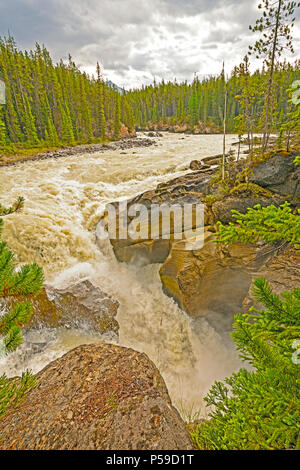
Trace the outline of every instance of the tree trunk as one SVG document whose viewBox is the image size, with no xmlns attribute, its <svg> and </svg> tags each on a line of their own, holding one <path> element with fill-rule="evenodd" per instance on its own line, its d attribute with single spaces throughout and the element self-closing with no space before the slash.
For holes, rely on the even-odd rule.
<svg viewBox="0 0 300 470">
<path fill-rule="evenodd" d="M 272 51 L 270 68 L 270 72 L 267 90 L 266 104 L 265 111 L 265 117 L 264 132 L 262 146 L 262 152 L 264 153 L 266 150 L 268 145 L 270 133 L 270 125 L 269 121 L 270 117 L 270 112 L 271 98 L 273 82 L 274 69 L 275 65 L 275 59 L 278 41 L 278 37 L 279 21 L 282 4 L 283 0 L 279 0 L 278 7 L 276 15 L 276 21 L 274 37 Z"/>
</svg>

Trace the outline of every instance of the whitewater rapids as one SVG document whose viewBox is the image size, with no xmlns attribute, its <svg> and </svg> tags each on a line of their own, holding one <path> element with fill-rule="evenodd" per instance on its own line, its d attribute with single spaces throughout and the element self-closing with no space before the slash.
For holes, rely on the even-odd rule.
<svg viewBox="0 0 300 470">
<path fill-rule="evenodd" d="M 67 286 L 78 280 L 88 279 L 120 302 L 117 319 L 120 325 L 119 344 L 144 352 L 153 360 L 165 379 L 174 404 L 185 417 L 199 411 L 201 415 L 205 415 L 203 397 L 215 380 L 221 380 L 239 368 L 240 364 L 231 342 L 220 336 L 204 319 L 197 322 L 197 328 L 172 300 L 163 294 L 158 272 L 160 265 L 152 265 L 144 267 L 130 266 L 117 262 L 108 241 L 96 245 L 95 228 L 106 204 L 111 201 L 127 199 L 187 172 L 192 160 L 222 153 L 222 135 L 185 136 L 165 133 L 162 138 L 156 138 L 156 146 L 133 148 L 124 152 L 116 150 L 22 163 L 15 166 L 0 168 L 0 199 L 2 205 L 9 205 L 20 195 L 26 199 L 23 211 L 5 217 L 3 238 L 14 252 L 19 263 L 37 263 L 43 267 L 47 283 L 58 287 Z M 0 361 L 0 372 L 12 376 L 18 375 L 25 369 L 30 368 L 35 373 L 51 361 L 79 344 L 100 343 L 110 339 L 83 331 L 60 329 L 55 332 L 42 330 L 39 334 L 47 343 L 46 349 L 37 354 L 26 354 L 23 347 Z M 228 150 L 237 137 L 232 135 L 227 138 Z"/>
</svg>

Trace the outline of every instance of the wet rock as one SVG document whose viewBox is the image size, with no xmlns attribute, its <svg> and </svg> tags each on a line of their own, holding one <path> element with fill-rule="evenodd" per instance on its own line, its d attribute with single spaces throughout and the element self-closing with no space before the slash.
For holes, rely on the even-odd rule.
<svg viewBox="0 0 300 470">
<path fill-rule="evenodd" d="M 255 277 L 265 277 L 271 285 L 273 291 L 278 294 L 282 292 L 300 287 L 300 253 L 290 246 L 281 244 L 281 247 L 277 245 L 270 248 L 272 256 L 267 260 L 255 274 Z M 243 307 L 247 312 L 252 305 L 258 308 L 262 306 L 255 302 L 250 289 L 243 302 Z"/>
<path fill-rule="evenodd" d="M 190 168 L 192 171 L 203 170 L 209 169 L 212 167 L 209 165 L 205 165 L 202 161 L 196 160 L 192 160 L 190 164 Z"/>
<path fill-rule="evenodd" d="M 38 386 L 32 390 L 19 407 L 12 410 L 0 420 L 0 449 L 11 450 L 78 450 L 82 449 L 105 450 L 148 450 L 193 450 L 191 439 L 179 414 L 172 405 L 165 383 L 158 370 L 146 355 L 129 349 L 111 345 L 89 345 L 76 348 L 50 364 L 37 374 Z"/>
<path fill-rule="evenodd" d="M 110 240 L 116 257 L 120 262 L 132 263 L 137 264 L 140 266 L 150 264 L 163 263 L 167 257 L 169 253 L 170 249 L 170 240 L 160 240 L 140 240 L 136 242 L 129 240 Z"/>
<path fill-rule="evenodd" d="M 55 328 L 62 327 L 79 329 L 84 328 L 102 334 L 113 333 L 115 336 L 118 332 L 119 326 L 116 319 L 119 303 L 90 282 L 86 280 L 65 289 L 54 289 L 50 287 L 45 288 L 36 296 L 31 299 L 33 307 L 33 314 L 29 323 L 24 328 L 25 331 L 29 331 L 44 328 Z M 0 300 L 5 303 L 7 309 L 23 298 L 7 298 Z"/>
<path fill-rule="evenodd" d="M 150 211 L 151 205 L 155 204 L 160 206 L 164 204 L 172 205 L 173 204 L 184 206 L 184 204 L 199 204 L 202 198 L 208 191 L 209 176 L 200 172 L 194 172 L 194 173 L 177 178 L 167 183 L 162 183 L 157 186 L 156 190 L 148 191 L 136 197 L 128 202 L 127 210 L 130 210 L 131 206 L 136 205 L 142 205 Z M 145 230 L 149 238 L 138 238 L 136 241 L 130 238 L 122 239 L 118 238 L 118 233 L 115 239 L 110 240 L 116 257 L 120 262 L 135 263 L 140 264 L 163 263 L 169 253 L 174 233 L 171 224 L 170 236 L 171 240 L 163 238 L 162 232 L 159 239 L 151 239 L 151 228 L 150 217 L 145 220 L 146 228 Z M 132 219 L 122 212 L 120 212 L 118 203 L 115 203 L 117 217 L 127 217 L 127 224 L 129 225 Z M 205 223 L 209 223 L 208 214 L 204 213 L 206 218 Z M 142 232 L 143 226 L 142 222 L 140 224 Z"/>
<path fill-rule="evenodd" d="M 164 292 L 175 300 L 181 308 L 193 317 L 208 316 L 216 329 L 224 329 L 225 323 L 228 330 L 232 325 L 233 315 L 241 309 L 243 301 L 248 292 L 253 273 L 263 264 L 268 249 L 266 245 L 259 247 L 250 245 L 234 244 L 226 248 L 222 245 L 214 243 L 215 234 L 206 229 L 203 249 L 195 251 L 188 251 L 180 249 L 180 243 L 173 245 L 169 256 L 160 269 L 160 275 Z"/>
<path fill-rule="evenodd" d="M 213 165 L 217 165 L 219 164 L 221 159 L 222 159 L 222 155 L 217 155 L 213 156 L 205 157 L 202 159 L 203 164 Z"/>
</svg>

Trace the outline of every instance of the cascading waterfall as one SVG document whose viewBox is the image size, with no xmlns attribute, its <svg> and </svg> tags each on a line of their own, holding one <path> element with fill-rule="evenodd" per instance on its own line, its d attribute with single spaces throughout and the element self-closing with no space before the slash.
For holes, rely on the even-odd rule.
<svg viewBox="0 0 300 470">
<path fill-rule="evenodd" d="M 222 135 L 182 136 L 167 134 L 157 140 L 157 146 L 132 149 L 123 154 L 119 151 L 109 151 L 99 154 L 89 154 L 23 163 L 14 167 L 0 168 L 1 204 L 10 204 L 19 194 L 25 197 L 25 206 L 22 212 L 5 217 L 3 236 L 21 263 L 38 262 L 44 269 L 47 283 L 61 287 L 66 287 L 78 280 L 88 279 L 121 302 L 117 318 L 120 325 L 119 344 L 145 352 L 159 368 L 166 381 L 173 402 L 185 414 L 203 407 L 202 398 L 215 380 L 222 379 L 240 366 L 234 348 L 224 344 L 222 337 L 203 319 L 197 321 L 197 333 L 190 318 L 181 311 L 173 300 L 163 294 L 158 272 L 159 265 L 136 266 L 117 263 L 108 240 L 96 245 L 95 236 L 95 226 L 107 202 L 132 197 L 186 172 L 191 160 L 222 152 Z M 87 332 L 60 329 L 55 332 L 43 330 L 38 333 L 40 342 L 45 342 L 45 348 L 37 354 L 29 354 L 24 345 L 0 362 L 0 372 L 13 376 L 28 368 L 36 372 L 51 361 L 77 345 L 104 341 L 110 339 Z M 236 141 L 236 136 L 231 136 L 228 143 Z"/>
</svg>

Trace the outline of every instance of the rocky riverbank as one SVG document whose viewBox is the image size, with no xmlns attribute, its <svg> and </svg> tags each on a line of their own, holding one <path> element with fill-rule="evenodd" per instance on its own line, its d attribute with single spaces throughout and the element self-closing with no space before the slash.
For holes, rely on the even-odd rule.
<svg viewBox="0 0 300 470">
<path fill-rule="evenodd" d="M 128 211 L 133 204 L 141 204 L 149 208 L 153 204 L 168 204 L 203 203 L 205 207 L 204 220 L 204 247 L 198 250 L 186 250 L 182 241 L 159 239 L 130 239 L 124 240 L 112 239 L 111 243 L 117 258 L 121 262 L 149 264 L 154 263 L 161 263 L 160 276 L 164 292 L 173 298 L 183 310 L 193 317 L 206 316 L 217 329 L 230 330 L 234 314 L 241 310 L 246 305 L 252 278 L 263 273 L 279 291 L 299 286 L 300 272 L 300 255 L 289 247 L 265 244 L 249 245 L 236 244 L 228 247 L 214 243 L 218 220 L 225 224 L 233 221 L 231 210 L 237 210 L 243 213 L 258 203 L 265 207 L 274 204 L 278 206 L 288 200 L 295 207 L 300 207 L 300 168 L 293 164 L 295 155 L 275 154 L 265 161 L 258 163 L 247 169 L 247 161 L 232 162 L 229 170 L 231 180 L 239 181 L 224 194 L 220 194 L 212 182 L 217 173 L 216 165 L 221 156 L 210 157 L 199 162 L 192 162 L 191 167 L 197 170 L 158 186 L 155 190 L 147 191 L 128 202 Z M 280 266 L 289 266 L 289 275 L 280 277 L 277 281 L 273 279 Z M 247 170 L 246 182 L 241 182 L 241 176 Z"/>
<path fill-rule="evenodd" d="M 0 167 L 7 166 L 12 166 L 29 161 L 37 161 L 49 159 L 54 159 L 76 155 L 98 153 L 102 153 L 106 151 L 119 150 L 129 150 L 134 148 L 147 147 L 155 145 L 155 141 L 150 138 L 139 138 L 134 135 L 133 136 L 124 138 L 118 141 L 105 143 L 100 143 L 79 145 L 41 152 L 34 155 L 22 156 L 15 155 L 11 156 L 1 157 L 0 162 Z"/>
</svg>

